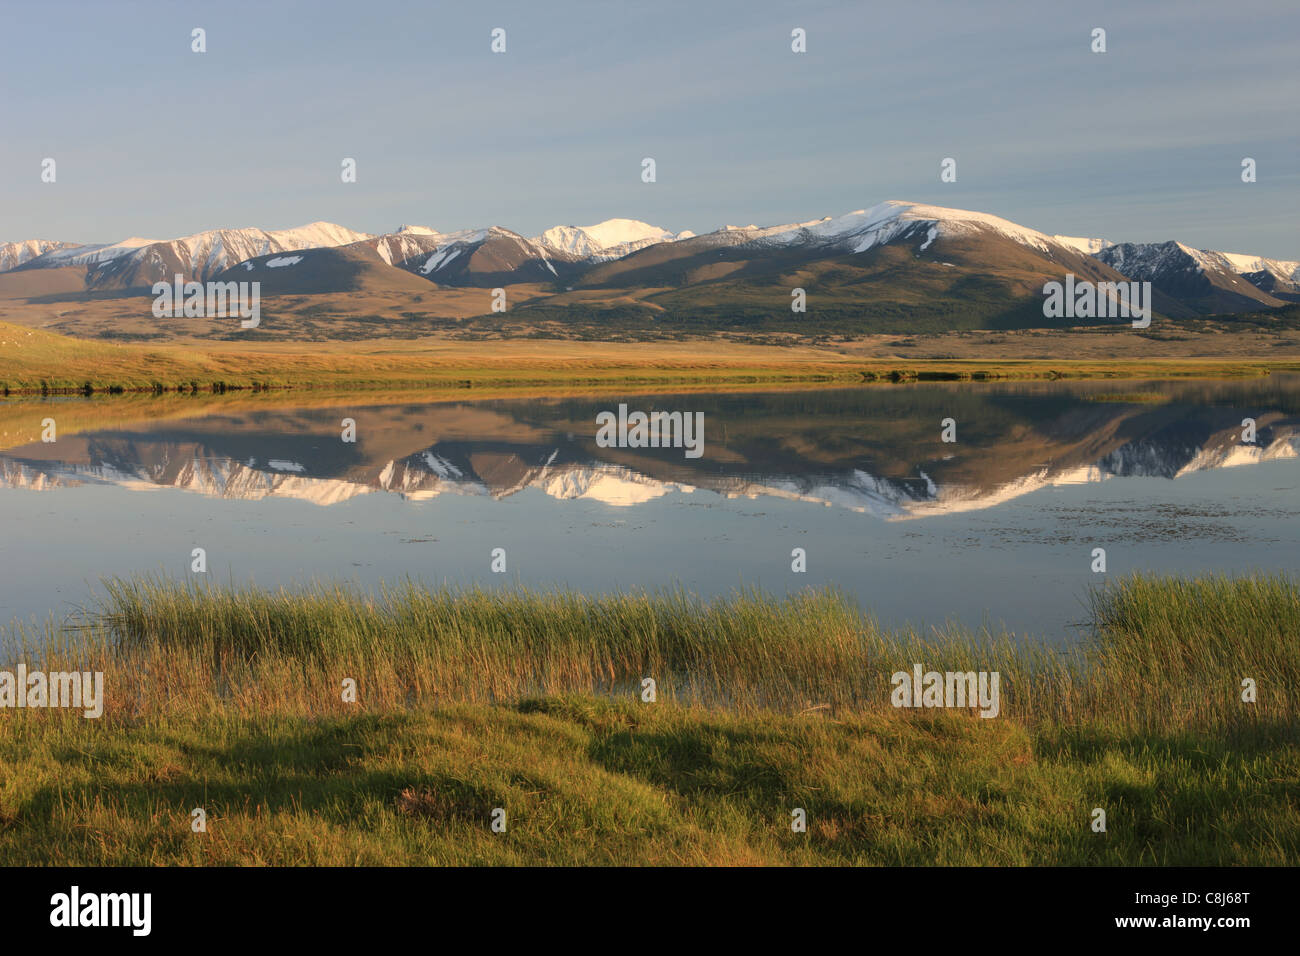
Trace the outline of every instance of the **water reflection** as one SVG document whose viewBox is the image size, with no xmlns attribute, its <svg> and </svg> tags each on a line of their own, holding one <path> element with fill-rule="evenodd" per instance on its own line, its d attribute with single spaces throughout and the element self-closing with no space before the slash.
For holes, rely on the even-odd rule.
<svg viewBox="0 0 1300 956">
<path fill-rule="evenodd" d="M 1296 456 L 1300 451 L 1300 380 L 1293 375 L 1235 382 L 1107 382 L 994 385 L 934 385 L 793 392 L 659 395 L 631 398 L 512 399 L 312 408 L 255 407 L 233 410 L 214 402 L 200 416 L 155 418 L 65 430 L 53 444 L 31 439 L 45 416 L 67 420 L 71 403 L 9 403 L 4 408 L 9 446 L 0 448 L 0 485 L 35 490 L 109 484 L 131 489 L 174 488 L 223 499 L 297 499 L 328 507 L 363 495 L 389 494 L 410 502 L 457 494 L 502 500 L 531 487 L 556 500 L 585 499 L 628 509 L 675 492 L 816 503 L 893 521 L 988 508 L 1043 488 L 1137 476 L 1173 479 L 1192 473 Z M 694 459 L 672 448 L 604 448 L 596 445 L 596 417 L 620 401 L 644 410 L 703 412 L 705 427 L 703 455 Z M 941 441 L 943 420 L 953 419 L 956 442 Z M 355 442 L 343 441 L 343 418 L 355 420 Z M 1255 421 L 1254 442 L 1243 441 L 1245 418 Z"/>
</svg>

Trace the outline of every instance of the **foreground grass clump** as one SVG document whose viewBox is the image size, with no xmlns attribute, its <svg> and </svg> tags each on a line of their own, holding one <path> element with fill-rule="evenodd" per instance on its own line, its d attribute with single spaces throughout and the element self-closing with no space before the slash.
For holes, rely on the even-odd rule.
<svg viewBox="0 0 1300 956">
<path fill-rule="evenodd" d="M 1085 646 L 1065 651 L 984 633 L 900 634 L 885 631 L 835 593 L 813 591 L 781 600 L 753 592 L 706 604 L 683 594 L 586 597 L 564 593 L 429 592 L 409 584 L 368 596 L 329 587 L 298 594 L 186 588 L 156 580 L 115 581 L 81 630 L 19 637 L 8 656 L 36 668 L 104 670 L 109 701 L 99 721 L 51 710 L 0 711 L 0 864 L 374 863 L 723 864 L 1294 864 L 1300 857 L 1300 641 L 1300 587 L 1288 578 L 1177 580 L 1132 577 L 1093 595 L 1096 632 Z M 889 706 L 890 674 L 915 663 L 934 670 L 999 670 L 1003 713 L 986 721 L 970 711 L 903 711 Z M 659 702 L 640 702 L 640 680 L 656 678 Z M 358 702 L 344 704 L 339 687 L 347 676 L 358 681 Z M 1259 688 L 1255 704 L 1241 702 L 1240 681 L 1249 676 Z M 492 833 L 489 817 L 498 806 L 507 812 L 507 833 Z M 207 810 L 208 832 L 191 832 L 190 810 Z M 807 833 L 790 831 L 794 808 L 807 810 Z M 1089 828 L 1095 806 L 1107 811 L 1107 833 Z"/>
<path fill-rule="evenodd" d="M 559 695 L 507 705 L 460 704 L 354 716 L 148 719 L 107 733 L 85 720 L 6 734 L 0 749 L 0 864 L 192 864 L 909 864 L 1294 864 L 1300 849 L 1296 803 L 1300 753 L 1278 740 L 1244 747 L 1212 738 L 1057 730 L 1036 736 L 1016 723 L 946 715 L 919 720 L 869 713 L 835 721 L 818 715 L 750 714 Z M 189 812 L 199 806 L 208 812 L 208 832 L 191 833 Z M 1090 832 L 1091 809 L 1107 809 L 1108 833 Z M 492 833 L 489 819 L 496 806 L 507 810 L 505 834 Z M 792 809 L 807 810 L 808 832 L 791 832 Z"/>
</svg>

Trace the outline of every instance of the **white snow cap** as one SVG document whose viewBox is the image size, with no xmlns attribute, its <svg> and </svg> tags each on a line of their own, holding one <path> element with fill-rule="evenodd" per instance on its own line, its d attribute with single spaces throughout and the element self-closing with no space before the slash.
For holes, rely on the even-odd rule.
<svg viewBox="0 0 1300 956">
<path fill-rule="evenodd" d="M 378 255 L 390 265 L 427 255 L 421 270 L 426 275 L 444 267 L 471 246 L 491 237 L 516 241 L 528 255 L 567 261 L 601 262 L 617 259 L 652 245 L 696 238 L 691 231 L 676 232 L 635 219 L 614 218 L 586 226 L 554 226 L 530 241 L 503 227 L 464 230 L 445 234 L 426 226 L 404 224 L 394 232 L 379 237 L 323 221 L 273 232 L 255 228 L 211 230 L 172 240 L 129 238 L 116 243 L 79 245 L 35 240 L 0 245 L 0 272 L 38 258 L 40 266 L 101 265 L 126 255 L 125 264 L 167 252 L 189 267 L 192 273 L 205 277 L 258 256 L 345 245 L 375 239 Z M 896 200 L 892 200 L 842 215 L 772 226 L 724 226 L 705 237 L 705 244 L 732 246 L 754 243 L 772 246 L 833 246 L 854 254 L 903 237 L 919 239 L 922 253 L 944 237 L 995 233 L 1054 257 L 1067 250 L 1112 261 L 1116 244 L 1108 239 L 1045 234 L 988 213 Z M 1221 269 L 1238 274 L 1267 272 L 1279 279 L 1300 283 L 1300 262 L 1190 248 L 1180 243 L 1133 244 L 1123 261 L 1189 255 L 1201 269 Z"/>
<path fill-rule="evenodd" d="M 253 227 L 248 228 L 211 230 L 172 240 L 131 238 L 107 245 L 87 245 L 52 251 L 45 258 L 56 265 L 94 265 L 136 253 L 150 246 L 165 245 L 196 274 L 210 275 L 259 255 L 308 249 L 340 246 L 370 238 L 370 234 L 357 232 L 332 223 L 315 222 L 303 226 L 277 231 L 268 231 Z"/>
<path fill-rule="evenodd" d="M 615 218 L 588 226 L 557 226 L 547 230 L 533 240 L 544 247 L 584 258 L 612 259 L 617 258 L 650 245 L 693 237 L 691 232 L 674 233 L 638 220 Z"/>
<path fill-rule="evenodd" d="M 1277 278 L 1300 283 L 1300 262 L 1272 259 L 1243 254 L 1220 252 L 1209 250 L 1199 250 L 1198 262 L 1203 262 L 1203 256 L 1212 262 L 1240 275 L 1248 273 L 1267 272 Z"/>
<path fill-rule="evenodd" d="M 1095 238 L 1075 237 L 1059 235 L 1053 235 L 1053 239 L 1062 244 L 1088 255 L 1094 254 L 1115 244 L 1107 239 Z"/>
<path fill-rule="evenodd" d="M 7 271 L 50 251 L 62 248 L 76 248 L 78 244 L 59 241 L 34 239 L 14 242 L 0 243 L 0 271 Z"/>
<path fill-rule="evenodd" d="M 866 209 L 858 210 L 839 216 L 763 228 L 749 227 L 728 227 L 727 231 L 746 233 L 745 240 L 784 245 L 815 241 L 844 244 L 855 254 L 890 241 L 919 224 L 929 224 L 931 228 L 926 243 L 927 247 L 935 238 L 963 235 L 982 230 L 990 230 L 1028 246 L 1047 251 L 1061 244 L 1048 235 L 987 213 L 895 200 L 890 200 Z"/>
</svg>

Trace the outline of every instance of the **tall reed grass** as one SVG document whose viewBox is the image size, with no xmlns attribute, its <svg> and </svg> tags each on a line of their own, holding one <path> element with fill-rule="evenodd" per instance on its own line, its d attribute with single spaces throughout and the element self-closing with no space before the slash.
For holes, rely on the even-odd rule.
<svg viewBox="0 0 1300 956">
<path fill-rule="evenodd" d="M 92 669 L 106 672 L 108 721 L 184 713 L 303 714 L 386 710 L 436 702 L 512 702 L 530 696 L 560 694 L 639 695 L 643 677 L 655 679 L 659 700 L 746 712 L 815 710 L 832 715 L 890 708 L 891 674 L 921 663 L 926 671 L 996 671 L 1001 675 L 1002 717 L 1028 722 L 1111 724 L 1128 728 L 1247 729 L 1267 725 L 1295 728 L 1300 717 L 1300 585 L 1289 577 L 1175 579 L 1135 576 L 1091 592 L 1092 633 L 1085 641 L 1053 642 L 954 627 L 923 633 L 885 629 L 841 593 L 814 589 L 782 598 L 751 590 L 708 601 L 679 590 L 590 597 L 573 592 L 429 590 L 409 581 L 368 592 L 322 583 L 297 592 L 211 587 L 153 577 L 107 580 L 100 600 L 78 625 L 17 632 L 4 656 L 48 669 Z M 342 701 L 345 678 L 357 681 L 357 704 Z M 1256 703 L 1241 700 L 1246 678 L 1257 685 Z"/>
</svg>

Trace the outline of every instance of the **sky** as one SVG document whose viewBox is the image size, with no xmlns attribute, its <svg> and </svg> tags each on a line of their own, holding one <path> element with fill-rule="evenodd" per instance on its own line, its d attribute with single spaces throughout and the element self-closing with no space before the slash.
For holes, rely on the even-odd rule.
<svg viewBox="0 0 1300 956">
<path fill-rule="evenodd" d="M 101 0 L 0 0 L 0 242 L 36 238 L 86 242 L 172 238 L 212 228 L 286 228 L 324 219 L 375 234 L 413 223 L 444 231 L 501 225 L 531 237 L 552 226 L 634 217 L 674 231 L 806 221 L 898 199 L 990 212 L 1048 233 L 1140 242 L 1174 239 L 1202 248 L 1300 260 L 1300 4 L 1290 0 L 1124 0 L 839 2 L 559 0 L 444 2 Z M 806 30 L 807 53 L 791 52 L 791 30 Z M 1256 160 L 1257 182 L 1241 182 L 1242 158 Z M 191 31 L 206 30 L 207 53 L 191 52 Z M 956 159 L 956 182 L 940 182 L 940 163 Z M 506 53 L 491 52 L 491 30 L 505 29 Z M 357 182 L 341 182 L 343 159 L 356 159 Z M 641 182 L 644 157 L 656 160 L 656 182 Z M 40 181 L 44 158 L 56 160 L 56 182 Z M 1091 51 L 1096 27 L 1106 29 L 1106 53 Z"/>
</svg>

